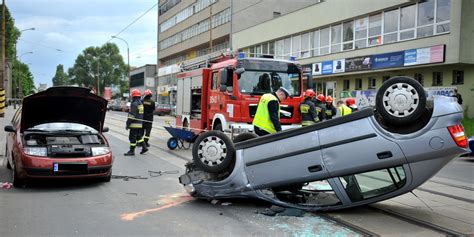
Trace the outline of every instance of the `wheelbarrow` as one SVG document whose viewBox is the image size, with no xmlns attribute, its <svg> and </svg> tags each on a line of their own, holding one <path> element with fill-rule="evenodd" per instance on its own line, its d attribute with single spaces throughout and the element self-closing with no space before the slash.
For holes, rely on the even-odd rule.
<svg viewBox="0 0 474 237">
<path fill-rule="evenodd" d="M 176 128 L 169 126 L 171 127 L 164 127 L 172 137 L 168 139 L 167 143 L 167 147 L 172 150 L 177 149 L 175 148 L 184 149 L 188 149 L 190 148 L 192 143 L 195 141 L 199 134 L 195 134 L 194 132 L 180 128 Z"/>
</svg>

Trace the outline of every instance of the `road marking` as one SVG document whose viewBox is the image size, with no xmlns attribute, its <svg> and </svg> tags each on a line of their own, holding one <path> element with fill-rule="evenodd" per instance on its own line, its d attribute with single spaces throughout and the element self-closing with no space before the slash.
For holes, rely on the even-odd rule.
<svg viewBox="0 0 474 237">
<path fill-rule="evenodd" d="M 132 221 L 136 218 L 144 216 L 149 213 L 156 212 L 162 210 L 179 205 L 185 202 L 187 202 L 193 199 L 191 196 L 184 194 L 177 194 L 167 197 L 163 198 L 159 200 L 159 203 L 163 205 L 157 208 L 149 209 L 143 211 L 131 213 L 125 213 L 121 215 L 121 220 L 126 221 Z"/>
</svg>

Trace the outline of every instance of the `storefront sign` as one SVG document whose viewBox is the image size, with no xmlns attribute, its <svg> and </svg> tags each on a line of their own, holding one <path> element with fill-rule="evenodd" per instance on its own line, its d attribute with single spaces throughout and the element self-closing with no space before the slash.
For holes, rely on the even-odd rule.
<svg viewBox="0 0 474 237">
<path fill-rule="evenodd" d="M 302 65 L 302 71 L 304 75 L 311 75 L 312 73 L 312 64 L 305 64 L 307 65 Z"/>
<path fill-rule="evenodd" d="M 340 59 L 338 60 L 334 60 L 333 63 L 333 73 L 340 73 L 345 72 L 345 59 Z"/>
<path fill-rule="evenodd" d="M 425 87 L 425 91 L 427 95 L 427 99 L 429 99 L 429 100 L 433 99 L 433 96 L 446 96 L 450 97 L 454 95 L 454 89 L 455 91 L 456 87 Z"/>
<path fill-rule="evenodd" d="M 321 75 L 322 71 L 321 73 L 322 63 L 314 63 L 312 69 L 312 75 Z"/>
<path fill-rule="evenodd" d="M 322 73 L 323 75 L 332 74 L 333 72 L 333 61 L 325 61 L 323 62 L 322 63 Z"/>
<path fill-rule="evenodd" d="M 373 63 L 372 68 L 375 69 L 387 68 L 396 67 L 402 67 L 404 64 L 404 51 L 398 51 L 400 52 L 395 52 L 383 54 L 375 55 L 373 57 Z"/>
<path fill-rule="evenodd" d="M 404 57 L 405 63 L 404 61 L 404 66 L 408 66 L 424 64 L 435 63 L 444 62 L 444 45 L 437 45 L 439 46 L 435 46 L 426 48 L 414 49 L 406 50 L 405 53 Z"/>
<path fill-rule="evenodd" d="M 371 56 L 361 56 L 363 57 L 358 57 L 345 59 L 345 71 L 347 72 L 358 71 L 367 70 L 371 69 L 372 65 L 372 60 Z"/>
</svg>

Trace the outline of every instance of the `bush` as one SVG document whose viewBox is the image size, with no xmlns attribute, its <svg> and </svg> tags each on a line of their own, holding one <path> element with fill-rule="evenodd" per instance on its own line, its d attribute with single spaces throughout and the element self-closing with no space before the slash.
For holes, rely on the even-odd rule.
<svg viewBox="0 0 474 237">
<path fill-rule="evenodd" d="M 467 137 L 469 137 L 474 136 L 474 118 L 468 118 L 466 117 L 461 121 L 464 127 Z"/>
</svg>

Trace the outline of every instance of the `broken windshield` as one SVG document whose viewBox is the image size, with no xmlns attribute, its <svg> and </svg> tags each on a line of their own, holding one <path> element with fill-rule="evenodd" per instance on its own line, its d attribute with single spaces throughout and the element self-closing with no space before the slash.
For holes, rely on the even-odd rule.
<svg viewBox="0 0 474 237">
<path fill-rule="evenodd" d="M 238 83 L 239 89 L 241 93 L 245 94 L 249 94 L 262 95 L 266 93 L 270 93 L 275 92 L 278 88 L 283 87 L 289 91 L 291 96 L 299 96 L 300 92 L 299 73 L 273 72 L 275 71 L 246 71 L 241 74 Z"/>
</svg>

